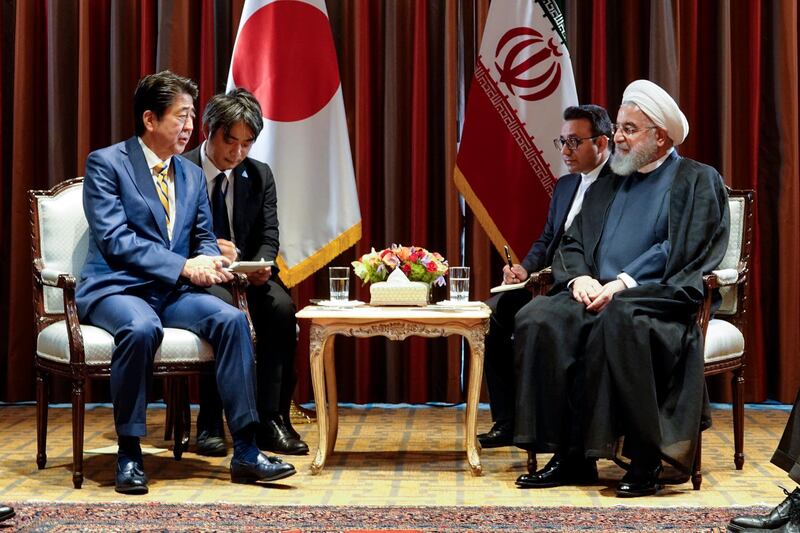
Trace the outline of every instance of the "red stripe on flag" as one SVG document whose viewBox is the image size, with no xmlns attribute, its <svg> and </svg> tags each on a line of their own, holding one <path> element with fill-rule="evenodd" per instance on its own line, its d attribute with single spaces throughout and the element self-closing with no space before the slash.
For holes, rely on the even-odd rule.
<svg viewBox="0 0 800 533">
<path fill-rule="evenodd" d="M 507 242 L 517 260 L 525 255 L 544 227 L 551 195 L 535 172 L 503 118 L 480 85 L 474 80 L 470 92 L 466 111 L 469 121 L 464 130 L 457 158 L 457 166 L 464 179 L 456 178 L 456 184 L 499 252 Z"/>
</svg>

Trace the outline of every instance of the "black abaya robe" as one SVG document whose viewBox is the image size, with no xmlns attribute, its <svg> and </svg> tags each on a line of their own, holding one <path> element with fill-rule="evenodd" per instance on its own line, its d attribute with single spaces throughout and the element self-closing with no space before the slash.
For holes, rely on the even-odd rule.
<svg viewBox="0 0 800 533">
<path fill-rule="evenodd" d="M 616 176 L 595 184 L 587 194 L 582 209 L 555 254 L 553 269 L 556 283 L 549 296 L 536 298 L 516 315 L 515 348 L 517 383 L 515 444 L 536 452 L 579 451 L 589 457 L 614 457 L 620 436 L 646 449 L 658 450 L 664 459 L 686 473 L 691 471 L 702 415 L 709 412 L 704 388 L 702 338 L 694 318 L 704 292 L 702 278 L 719 264 L 727 248 L 729 225 L 727 194 L 721 176 L 713 168 L 678 156 L 664 171 L 674 173 L 669 194 L 669 252 L 661 281 L 623 290 L 599 313 L 586 312 L 584 305 L 572 299 L 566 284 L 577 276 L 588 275 L 598 280 L 596 254 L 609 209 L 623 179 Z"/>
</svg>

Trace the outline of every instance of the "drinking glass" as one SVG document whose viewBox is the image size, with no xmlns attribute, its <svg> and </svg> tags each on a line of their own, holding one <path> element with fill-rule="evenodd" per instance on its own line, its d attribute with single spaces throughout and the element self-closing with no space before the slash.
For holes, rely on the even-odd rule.
<svg viewBox="0 0 800 533">
<path fill-rule="evenodd" d="M 349 281 L 350 267 L 329 267 L 330 297 L 330 301 L 344 302 L 349 301 Z"/>
<path fill-rule="evenodd" d="M 459 266 L 461 267 L 449 267 L 449 299 L 453 302 L 465 302 L 469 300 L 469 285 L 470 267 Z"/>
</svg>

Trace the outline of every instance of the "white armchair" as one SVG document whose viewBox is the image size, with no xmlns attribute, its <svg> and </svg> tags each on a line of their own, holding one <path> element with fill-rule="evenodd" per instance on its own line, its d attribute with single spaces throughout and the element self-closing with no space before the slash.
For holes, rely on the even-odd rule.
<svg viewBox="0 0 800 533">
<path fill-rule="evenodd" d="M 730 232 L 728 248 L 719 269 L 704 277 L 706 299 L 696 318 L 704 336 L 704 356 L 706 376 L 732 371 L 734 450 L 734 463 L 737 470 L 741 470 L 744 464 L 743 441 L 744 408 L 743 389 L 744 385 L 745 349 L 744 331 L 746 326 L 748 302 L 747 289 L 752 242 L 754 192 L 747 190 L 729 190 Z M 697 445 L 695 464 L 691 478 L 694 489 L 699 491 L 702 481 L 701 465 L 702 453 L 702 432 Z M 710 319 L 712 291 L 718 288 L 722 296 L 722 304 Z"/>
<path fill-rule="evenodd" d="M 34 317 L 37 336 L 35 362 L 37 378 L 37 464 L 40 470 L 45 467 L 50 374 L 54 374 L 70 380 L 72 386 L 73 486 L 80 489 L 83 481 L 83 441 L 85 408 L 84 387 L 87 379 L 109 378 L 114 339 L 103 329 L 79 323 L 75 300 L 76 277 L 83 265 L 87 253 L 90 236 L 82 205 L 82 177 L 60 183 L 48 191 L 29 191 L 31 221 L 34 298 Z M 214 371 L 214 354 L 210 345 L 189 331 L 165 327 L 163 341 L 155 356 L 154 375 L 175 378 L 169 386 L 169 404 L 180 404 L 185 401 L 186 375 Z M 186 445 L 185 416 L 174 416 L 170 423 L 175 438 L 174 455 L 179 461 Z M 234 286 L 234 298 L 247 314 L 247 304 L 243 292 L 238 290 L 246 281 L 240 276 Z"/>
</svg>

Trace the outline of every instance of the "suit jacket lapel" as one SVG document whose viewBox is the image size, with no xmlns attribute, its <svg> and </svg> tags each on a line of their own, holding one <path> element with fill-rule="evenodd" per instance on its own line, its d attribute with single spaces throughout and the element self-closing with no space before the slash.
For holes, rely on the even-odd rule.
<svg viewBox="0 0 800 533">
<path fill-rule="evenodd" d="M 130 138 L 125 142 L 128 158 L 125 162 L 125 167 L 130 176 L 149 208 L 161 235 L 167 244 L 169 240 L 164 209 L 158 197 L 152 175 L 136 136 Z"/>
<path fill-rule="evenodd" d="M 178 156 L 172 156 L 174 188 L 176 207 L 175 219 L 173 223 L 173 232 L 172 245 L 178 240 L 180 232 L 183 230 L 184 222 L 188 208 L 187 203 L 190 194 L 188 194 L 188 184 L 184 170 Z"/>
</svg>

